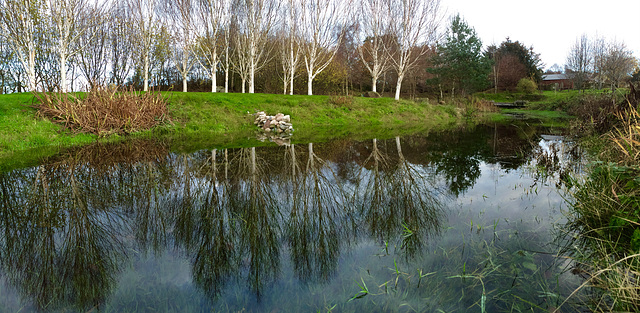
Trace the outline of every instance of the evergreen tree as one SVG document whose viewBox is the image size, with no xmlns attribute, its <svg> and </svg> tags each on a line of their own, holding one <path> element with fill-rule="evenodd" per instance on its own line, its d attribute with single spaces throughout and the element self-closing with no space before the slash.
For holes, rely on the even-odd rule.
<svg viewBox="0 0 640 313">
<path fill-rule="evenodd" d="M 459 15 L 457 15 L 452 18 L 444 43 L 437 46 L 437 53 L 433 60 L 434 66 L 431 72 L 438 76 L 440 86 L 449 89 L 454 93 L 458 92 L 463 95 L 486 88 L 488 85 L 488 77 L 491 70 L 489 59 L 482 54 L 482 42 L 475 32 L 474 28 L 470 27 Z"/>
</svg>

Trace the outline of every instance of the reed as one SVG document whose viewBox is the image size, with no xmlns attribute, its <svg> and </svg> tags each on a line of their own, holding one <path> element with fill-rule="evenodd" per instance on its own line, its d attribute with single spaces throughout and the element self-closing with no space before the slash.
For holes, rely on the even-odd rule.
<svg viewBox="0 0 640 313">
<path fill-rule="evenodd" d="M 122 92 L 116 88 L 108 87 L 101 87 L 85 94 L 81 97 L 70 93 L 35 93 L 34 97 L 38 100 L 34 107 L 38 110 L 38 114 L 63 125 L 75 133 L 89 133 L 104 136 L 112 134 L 127 134 L 149 129 L 158 124 L 169 121 L 166 99 L 158 92 L 137 93 L 132 90 Z"/>
<path fill-rule="evenodd" d="M 585 282 L 577 289 L 590 288 L 596 291 L 591 302 L 592 310 L 596 312 L 625 311 L 640 311 L 640 253 L 640 191 L 640 114 L 635 106 L 629 104 L 629 108 L 615 112 L 617 126 L 602 137 L 606 143 L 600 157 L 603 161 L 594 162 L 588 177 L 577 185 L 572 195 L 574 199 L 568 221 L 568 237 L 570 238 L 567 252 L 576 261 L 572 273 L 584 276 Z"/>
</svg>

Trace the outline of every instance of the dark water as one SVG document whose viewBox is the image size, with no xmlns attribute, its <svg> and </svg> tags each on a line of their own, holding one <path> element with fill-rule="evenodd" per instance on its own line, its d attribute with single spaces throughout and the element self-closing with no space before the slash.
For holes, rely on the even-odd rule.
<svg viewBox="0 0 640 313">
<path fill-rule="evenodd" d="M 556 238 L 564 220 L 563 177 L 582 168 L 581 152 L 560 136 L 542 136 L 551 130 L 504 126 L 479 126 L 475 128 L 390 139 L 355 142 L 347 140 L 266 147 L 205 150 L 187 154 L 169 152 L 170 146 L 142 141 L 121 145 L 85 147 L 47 160 L 40 166 L 0 174 L 0 312 L 85 312 L 91 310 L 107 312 L 328 312 L 519 312 L 549 312 L 558 307 L 581 281 L 568 271 L 569 262 L 557 255 L 561 245 Z M 558 311 L 575 312 L 575 301 L 569 300 Z"/>
</svg>

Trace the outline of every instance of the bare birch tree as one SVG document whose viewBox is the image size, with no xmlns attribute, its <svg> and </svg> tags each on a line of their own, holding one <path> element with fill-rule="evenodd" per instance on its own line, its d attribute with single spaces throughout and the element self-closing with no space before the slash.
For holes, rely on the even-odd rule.
<svg viewBox="0 0 640 313">
<path fill-rule="evenodd" d="M 38 32 L 42 25 L 42 19 L 44 8 L 44 2 L 37 0 L 5 0 L 0 2 L 0 36 L 2 40 L 9 44 L 23 68 L 27 78 L 27 89 L 31 91 L 36 91 L 36 55 L 38 51 Z"/>
<path fill-rule="evenodd" d="M 396 70 L 398 78 L 396 88 L 395 99 L 399 100 L 403 80 L 408 73 L 428 51 L 429 44 L 433 44 L 436 40 L 438 27 L 440 25 L 441 19 L 439 12 L 440 0 L 398 0 L 396 1 L 388 1 L 391 24 L 390 33 L 396 36 L 396 48 L 392 50 L 391 60 L 393 68 Z"/>
<path fill-rule="evenodd" d="M 391 36 L 388 34 L 390 19 L 387 2 L 392 0 L 360 0 L 359 10 L 360 32 L 358 51 L 361 59 L 372 78 L 372 91 L 377 93 L 377 82 L 380 76 L 390 68 L 388 48 L 388 40 Z"/>
<path fill-rule="evenodd" d="M 240 76 L 241 82 L 241 92 L 244 93 L 246 92 L 247 81 L 249 80 L 251 64 L 251 57 L 248 49 L 246 49 L 250 44 L 250 37 L 248 33 L 239 31 L 235 26 L 230 31 L 233 33 L 232 50 L 233 57 L 231 59 L 231 64 L 235 72 Z M 234 26 L 239 25 L 235 21 Z"/>
<path fill-rule="evenodd" d="M 337 52 L 344 35 L 343 31 L 339 30 L 345 26 L 346 19 L 349 17 L 350 6 L 351 0 L 342 1 L 338 0 L 305 0 L 303 4 L 301 12 L 301 34 L 302 38 L 305 42 L 302 49 L 308 77 L 308 95 L 313 95 L 313 81 L 317 75 L 327 68 L 333 59 Z"/>
<path fill-rule="evenodd" d="M 173 42 L 171 46 L 172 50 L 171 54 L 174 64 L 181 75 L 183 86 L 183 92 L 188 92 L 187 79 L 195 61 L 194 56 L 195 40 L 196 36 L 194 26 L 194 4 L 194 0 L 172 0 L 167 2 L 166 11 L 166 18 L 165 20 L 167 28 L 171 31 Z"/>
<path fill-rule="evenodd" d="M 224 72 L 225 76 L 224 92 L 227 93 L 229 92 L 229 74 L 231 67 L 231 30 L 230 32 L 231 24 L 230 20 L 231 16 L 229 13 L 229 19 L 225 20 L 226 24 L 221 38 L 223 43 L 224 50 L 222 51 L 223 55 L 222 56 L 222 60 L 220 63 L 221 68 Z"/>
<path fill-rule="evenodd" d="M 592 41 L 591 49 L 594 75 L 594 79 L 598 89 L 602 89 L 605 78 L 603 73 L 604 71 L 604 65 L 607 49 L 607 43 L 604 37 L 596 36 Z"/>
<path fill-rule="evenodd" d="M 60 79 L 59 88 L 61 92 L 68 92 L 67 72 L 69 59 L 77 54 L 85 47 L 79 44 L 80 36 L 86 36 L 90 37 L 95 36 L 96 30 L 96 26 L 99 20 L 97 17 L 101 16 L 104 12 L 99 7 L 97 2 L 90 2 L 87 0 L 47 0 L 47 7 L 54 26 L 56 38 L 55 43 L 59 60 L 59 71 Z"/>
<path fill-rule="evenodd" d="M 129 9 L 136 31 L 136 35 L 129 37 L 135 41 L 138 61 L 142 63 L 143 81 L 143 90 L 148 92 L 149 88 L 150 52 L 151 53 L 154 35 L 158 26 L 158 16 L 157 12 L 160 0 L 128 0 Z"/>
<path fill-rule="evenodd" d="M 270 45 L 267 45 L 272 27 L 276 23 L 279 4 L 279 0 L 235 0 L 237 11 L 238 30 L 236 44 L 236 49 L 244 50 L 243 52 L 239 52 L 235 55 L 245 55 L 247 64 L 241 69 L 248 72 L 242 75 L 248 76 L 249 89 L 249 93 L 255 93 L 255 75 L 266 63 L 270 54 Z"/>
<path fill-rule="evenodd" d="M 130 37 L 135 34 L 133 24 L 129 12 L 129 7 L 119 2 L 112 12 L 109 22 L 109 33 L 108 31 L 110 54 L 109 58 L 111 67 L 110 82 L 118 86 L 123 86 L 131 70 L 134 51 L 134 45 Z"/>
<path fill-rule="evenodd" d="M 78 54 L 77 63 L 80 70 L 87 81 L 91 89 L 104 85 L 108 77 L 106 76 L 109 60 L 109 35 L 109 19 L 111 16 L 111 12 L 105 12 L 105 16 L 96 16 L 96 25 L 92 32 L 84 32 L 80 35 L 76 45 L 81 50 Z"/>
<path fill-rule="evenodd" d="M 230 4 L 228 0 L 200 0 L 198 14 L 198 26 L 201 30 L 198 38 L 197 51 L 200 57 L 197 59 L 200 65 L 208 71 L 212 82 L 212 92 L 217 92 L 217 68 L 220 61 L 220 54 L 218 50 L 218 46 L 219 40 L 224 31 L 224 27 L 228 26 L 228 20 L 230 16 L 229 6 Z"/>
<path fill-rule="evenodd" d="M 283 13 L 286 18 L 282 23 L 282 29 L 280 33 L 281 51 L 280 50 L 283 73 L 283 94 L 287 94 L 287 90 L 289 86 L 289 94 L 293 96 L 294 88 L 294 80 L 297 76 L 297 70 L 300 64 L 301 54 L 301 43 L 298 32 L 300 25 L 300 11 L 302 0 L 288 0 L 285 7 L 283 9 Z"/>
<path fill-rule="evenodd" d="M 612 90 L 615 90 L 625 78 L 630 77 L 636 65 L 636 60 L 633 56 L 633 53 L 629 50 L 624 42 L 615 40 L 607 44 L 606 52 L 602 66 L 602 75 L 609 83 Z"/>
<path fill-rule="evenodd" d="M 581 90 L 585 88 L 585 83 L 591 70 L 592 60 L 591 45 L 587 35 L 584 34 L 580 37 L 579 37 L 571 48 L 567 60 L 567 67 L 572 71 L 569 75 L 577 88 Z"/>
</svg>

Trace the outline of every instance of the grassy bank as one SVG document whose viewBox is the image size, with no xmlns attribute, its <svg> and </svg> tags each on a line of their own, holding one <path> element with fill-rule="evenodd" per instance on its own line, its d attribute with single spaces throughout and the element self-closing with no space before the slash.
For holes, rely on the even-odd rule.
<svg viewBox="0 0 640 313">
<path fill-rule="evenodd" d="M 640 112 L 628 100 L 614 106 L 619 108 L 613 115 L 608 117 L 613 126 L 604 134 L 597 136 L 593 135 L 584 140 L 595 159 L 584 178 L 571 181 L 572 207 L 568 212 L 568 222 L 565 228 L 568 244 L 565 251 L 575 262 L 573 272 L 585 277 L 585 282 L 581 288 L 591 288 L 593 297 L 591 307 L 594 312 L 629 311 L 636 312 L 640 310 L 640 286 L 637 281 L 640 276 Z M 589 123 L 595 123 L 593 117 Z"/>
<path fill-rule="evenodd" d="M 460 117 L 459 110 L 449 105 L 432 105 L 426 102 L 398 101 L 388 98 L 370 98 L 335 96 L 288 96 L 269 94 L 179 93 L 162 93 L 167 99 L 171 122 L 149 130 L 124 136 L 115 134 L 100 138 L 96 135 L 71 132 L 45 118 L 39 116 L 32 106 L 35 100 L 32 94 L 0 95 L 0 162 L 3 168 L 27 165 L 36 162 L 40 157 L 54 154 L 61 148 L 86 144 L 97 141 L 120 141 L 126 138 L 157 138 L 173 142 L 171 147 L 191 149 L 242 142 L 255 142 L 255 130 L 251 114 L 261 109 L 269 114 L 282 113 L 290 115 L 295 129 L 293 141 L 318 141 L 324 138 L 346 136 L 384 137 L 436 127 L 441 127 L 458 121 Z"/>
</svg>

